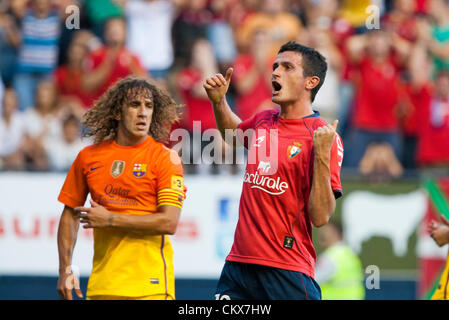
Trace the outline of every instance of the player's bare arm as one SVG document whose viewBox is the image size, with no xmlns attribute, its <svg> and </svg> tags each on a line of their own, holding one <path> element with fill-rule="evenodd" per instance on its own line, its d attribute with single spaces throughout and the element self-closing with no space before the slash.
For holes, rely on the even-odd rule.
<svg viewBox="0 0 449 320">
<path fill-rule="evenodd" d="M 330 158 L 331 160 L 331 149 L 335 139 L 336 129 L 338 124 L 338 120 L 335 120 L 331 126 L 329 125 L 320 127 L 314 131 L 313 141 L 314 149 L 313 178 L 308 207 L 308 211 L 312 222 L 315 227 L 319 227 L 327 223 L 335 210 L 336 202 L 331 185 Z"/>
<path fill-rule="evenodd" d="M 83 298 L 83 295 L 79 287 L 79 280 L 72 272 L 71 267 L 73 251 L 75 246 L 79 225 L 79 220 L 76 213 L 72 207 L 65 206 L 63 210 L 59 224 L 57 237 L 58 243 L 59 265 L 59 276 L 57 286 L 57 290 L 60 298 L 66 300 L 73 300 L 72 291 L 75 288 L 75 293 L 79 298 Z"/>
<path fill-rule="evenodd" d="M 226 100 L 226 94 L 230 85 L 230 81 L 233 71 L 230 67 L 226 72 L 225 78 L 222 74 L 217 74 L 212 77 L 206 78 L 203 84 L 203 86 L 206 91 L 208 97 L 211 101 L 213 105 L 215 119 L 216 121 L 217 127 L 223 139 L 225 139 L 225 129 L 236 130 L 241 120 L 231 109 Z M 236 146 L 236 139 L 232 145 Z"/>
<path fill-rule="evenodd" d="M 173 235 L 176 231 L 181 209 L 175 206 L 165 205 L 158 207 L 158 211 L 147 215 L 130 215 L 116 214 L 109 211 L 105 208 L 94 201 L 90 199 L 91 207 L 78 207 L 74 209 L 85 229 L 92 228 L 105 228 L 107 227 L 120 229 L 139 234 L 154 235 L 161 235 L 166 234 Z"/>
<path fill-rule="evenodd" d="M 440 247 L 446 244 L 449 244 L 449 221 L 442 215 L 440 215 L 440 219 L 441 223 L 435 222 L 437 221 L 432 221 L 429 225 L 428 230 L 431 236 L 434 240 Z"/>
</svg>

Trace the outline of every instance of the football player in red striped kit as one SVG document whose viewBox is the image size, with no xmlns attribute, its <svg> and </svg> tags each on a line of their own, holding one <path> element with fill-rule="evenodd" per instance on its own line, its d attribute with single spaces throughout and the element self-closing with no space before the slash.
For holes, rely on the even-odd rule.
<svg viewBox="0 0 449 320">
<path fill-rule="evenodd" d="M 340 172 L 343 156 L 342 141 L 336 132 L 337 120 L 330 125 L 320 118 L 319 112 L 312 109 L 312 103 L 325 78 L 327 64 L 323 56 L 314 49 L 289 41 L 281 47 L 273 64 L 272 79 L 272 101 L 279 105 L 280 109 L 265 110 L 243 121 L 232 112 L 226 100 L 226 96 L 233 69 L 228 69 L 225 76 L 218 74 L 206 79 L 203 85 L 213 106 L 217 126 L 224 139 L 226 131 L 231 130 L 240 139 L 234 139 L 233 144 L 242 143 L 248 150 L 248 160 L 239 207 L 239 216 L 232 248 L 225 262 L 215 295 L 216 299 L 321 299 L 321 291 L 314 279 L 314 271 L 316 256 L 312 241 L 312 226 L 319 227 L 328 222 L 336 207 L 336 199 L 342 195 Z M 260 152 L 262 147 L 270 157 Z"/>
</svg>

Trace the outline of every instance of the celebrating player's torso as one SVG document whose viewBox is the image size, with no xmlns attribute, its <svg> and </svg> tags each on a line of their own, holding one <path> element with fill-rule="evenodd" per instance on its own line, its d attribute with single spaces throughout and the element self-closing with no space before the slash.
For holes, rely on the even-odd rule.
<svg viewBox="0 0 449 320">
<path fill-rule="evenodd" d="M 304 118 L 287 120 L 280 118 L 278 109 L 261 112 L 238 126 L 243 131 L 253 128 L 254 132 L 249 138 L 249 143 L 245 144 L 248 149 L 248 162 L 245 175 L 239 211 L 239 221 L 236 229 L 234 243 L 227 260 L 238 262 L 259 264 L 284 269 L 301 272 L 313 277 L 316 256 L 312 241 L 312 225 L 308 216 L 307 205 L 312 183 L 313 165 L 313 131 L 326 123 L 317 114 Z M 331 152 L 331 186 L 337 198 L 341 195 L 340 170 L 343 153 L 343 148 L 340 138 L 337 134 Z"/>
</svg>

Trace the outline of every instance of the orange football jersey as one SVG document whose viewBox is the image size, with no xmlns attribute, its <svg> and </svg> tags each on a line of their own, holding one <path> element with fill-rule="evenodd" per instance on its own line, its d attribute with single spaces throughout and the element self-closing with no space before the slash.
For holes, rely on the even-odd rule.
<svg viewBox="0 0 449 320">
<path fill-rule="evenodd" d="M 137 146 L 120 146 L 113 139 L 86 147 L 79 153 L 67 176 L 59 196 L 57 200 L 72 208 L 84 205 L 89 192 L 92 199 L 113 213 L 132 215 L 144 215 L 156 212 L 159 205 L 171 205 L 181 208 L 185 195 L 186 189 L 183 182 L 182 162 L 176 152 L 167 148 L 161 143 L 155 141 L 151 136 Z M 140 235 L 113 228 L 94 229 L 94 250 L 93 267 L 88 285 L 87 296 L 110 295 L 135 297 L 162 294 L 174 296 L 173 252 L 169 237 L 165 235 Z"/>
</svg>

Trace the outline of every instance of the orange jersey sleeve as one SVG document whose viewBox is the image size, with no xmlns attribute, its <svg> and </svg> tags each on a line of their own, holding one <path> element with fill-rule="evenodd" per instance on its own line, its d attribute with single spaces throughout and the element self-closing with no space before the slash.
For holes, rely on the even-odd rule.
<svg viewBox="0 0 449 320">
<path fill-rule="evenodd" d="M 84 205 L 89 191 L 84 172 L 83 157 L 83 151 L 81 151 L 73 163 L 67 176 L 64 183 L 59 195 L 58 200 L 64 204 L 72 208 Z"/>
<path fill-rule="evenodd" d="M 183 177 L 183 172 L 181 160 L 176 152 L 172 150 L 169 152 L 164 152 L 162 157 L 160 159 L 160 163 L 158 167 L 157 188 L 157 206 L 170 205 L 182 208 L 182 204 L 187 190 L 184 184 Z"/>
</svg>

